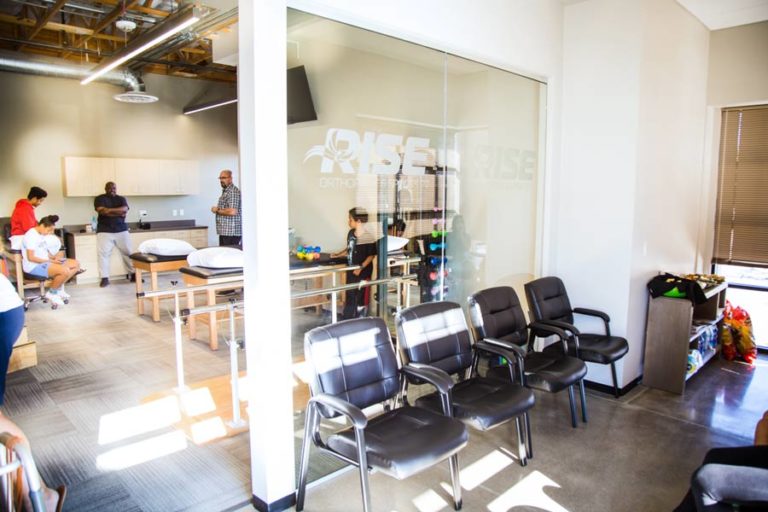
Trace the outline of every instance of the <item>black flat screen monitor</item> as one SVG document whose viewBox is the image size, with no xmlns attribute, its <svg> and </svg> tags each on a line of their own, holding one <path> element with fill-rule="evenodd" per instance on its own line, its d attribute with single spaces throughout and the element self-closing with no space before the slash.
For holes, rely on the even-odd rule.
<svg viewBox="0 0 768 512">
<path fill-rule="evenodd" d="M 291 124 L 309 121 L 316 120 L 317 118 L 304 66 L 299 66 L 287 70 L 287 124 Z"/>
</svg>

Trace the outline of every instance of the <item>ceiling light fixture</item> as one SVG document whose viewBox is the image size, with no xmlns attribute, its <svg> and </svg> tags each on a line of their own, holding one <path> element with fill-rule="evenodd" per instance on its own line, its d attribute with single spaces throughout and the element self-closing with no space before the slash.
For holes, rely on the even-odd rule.
<svg viewBox="0 0 768 512">
<path fill-rule="evenodd" d="M 223 99 L 195 105 L 186 107 L 182 110 L 185 115 L 188 115 L 207 110 L 231 104 L 238 101 L 237 97 L 232 99 Z"/>
<path fill-rule="evenodd" d="M 104 60 L 91 70 L 91 74 L 80 82 L 83 86 L 87 84 L 137 55 L 158 44 L 197 22 L 203 17 L 202 11 L 198 8 L 191 8 L 172 18 L 170 16 L 166 21 L 151 31 L 138 36 L 119 52 Z"/>
<path fill-rule="evenodd" d="M 126 18 L 120 18 L 115 23 L 116 28 L 126 33 L 131 32 L 136 29 L 137 25 L 135 22 Z"/>
</svg>

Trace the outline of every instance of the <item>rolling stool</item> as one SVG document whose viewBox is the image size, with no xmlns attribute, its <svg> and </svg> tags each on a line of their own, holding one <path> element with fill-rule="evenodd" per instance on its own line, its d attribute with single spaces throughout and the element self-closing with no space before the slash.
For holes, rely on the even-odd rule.
<svg viewBox="0 0 768 512">
<path fill-rule="evenodd" d="M 45 286 L 49 279 L 48 277 L 43 277 L 23 272 L 22 265 L 22 256 L 20 250 L 12 249 L 8 251 L 11 255 L 15 270 L 16 286 L 20 297 L 24 302 L 24 310 L 28 310 L 30 304 L 39 301 L 48 304 L 48 300 L 45 296 L 46 291 Z M 37 295 L 28 296 L 24 293 L 25 288 L 34 288 L 39 290 Z M 57 305 L 53 303 L 51 305 L 52 309 L 56 309 Z"/>
<path fill-rule="evenodd" d="M 49 278 L 26 273 L 23 273 L 24 285 L 26 288 L 28 284 L 37 283 L 39 288 L 38 287 L 39 293 L 30 297 L 25 295 L 23 299 L 24 301 L 24 307 L 25 311 L 28 310 L 30 304 L 39 301 L 46 303 L 50 302 L 45 295 L 46 294 L 45 285 Z M 51 301 L 51 309 L 57 309 L 57 304 Z M 69 300 L 67 299 L 63 299 L 64 304 L 68 304 Z"/>
</svg>

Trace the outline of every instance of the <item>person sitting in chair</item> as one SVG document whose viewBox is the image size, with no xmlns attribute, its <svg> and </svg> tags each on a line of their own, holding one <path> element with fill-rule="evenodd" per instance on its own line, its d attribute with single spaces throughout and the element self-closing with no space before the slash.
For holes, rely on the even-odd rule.
<svg viewBox="0 0 768 512">
<path fill-rule="evenodd" d="M 754 446 L 715 448 L 708 451 L 701 466 L 695 471 L 691 479 L 691 488 L 675 512 L 722 512 L 735 510 L 733 505 L 739 505 L 738 510 L 768 510 L 768 410 L 756 425 Z"/>
<path fill-rule="evenodd" d="M 47 192 L 43 189 L 34 185 L 29 191 L 26 199 L 22 198 L 17 201 L 11 216 L 11 227 L 10 236 L 11 248 L 17 250 L 21 248 L 22 241 L 24 236 L 28 230 L 34 228 L 38 223 L 35 214 L 35 209 L 41 205 L 47 197 Z M 52 254 L 57 254 L 61 248 L 61 241 L 56 235 L 52 234 L 46 237 L 49 250 Z"/>
<path fill-rule="evenodd" d="M 63 289 L 63 285 L 80 271 L 80 265 L 78 261 L 70 258 L 63 258 L 49 252 L 46 236 L 52 234 L 59 217 L 55 215 L 51 215 L 42 218 L 37 225 L 29 230 L 24 236 L 22 243 L 22 265 L 25 273 L 44 278 L 52 278 L 52 283 L 45 297 L 57 306 L 63 305 L 65 300 L 69 300 L 69 294 Z"/>
</svg>

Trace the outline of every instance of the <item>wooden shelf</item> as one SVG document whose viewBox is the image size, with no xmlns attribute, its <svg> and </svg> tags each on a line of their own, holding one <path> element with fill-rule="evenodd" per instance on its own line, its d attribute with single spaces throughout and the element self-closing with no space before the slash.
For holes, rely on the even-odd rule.
<svg viewBox="0 0 768 512">
<path fill-rule="evenodd" d="M 644 370 L 642 381 L 644 385 L 682 395 L 685 388 L 685 382 L 697 372 L 687 373 L 688 354 L 691 349 L 698 349 L 701 335 L 710 326 L 717 326 L 718 338 L 725 304 L 726 282 L 703 290 L 707 299 L 704 303 L 694 305 L 689 299 L 664 297 L 650 298 L 649 303 L 646 330 Z M 717 354 L 717 348 L 705 350 L 703 357 L 703 363 L 697 370 L 701 368 Z"/>
</svg>

